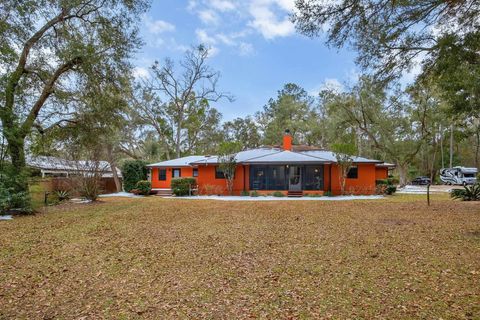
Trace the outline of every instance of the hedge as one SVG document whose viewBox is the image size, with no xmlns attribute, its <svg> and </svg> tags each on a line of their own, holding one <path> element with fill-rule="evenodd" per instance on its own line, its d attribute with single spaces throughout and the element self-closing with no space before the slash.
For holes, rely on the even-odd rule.
<svg viewBox="0 0 480 320">
<path fill-rule="evenodd" d="M 138 181 L 135 188 L 139 190 L 139 194 L 144 195 L 149 195 L 151 191 L 151 184 L 149 181 L 145 180 L 140 180 L 142 181 Z"/>
<path fill-rule="evenodd" d="M 191 189 L 197 183 L 195 178 L 187 177 L 183 178 L 176 178 L 172 179 L 171 184 L 171 188 L 173 193 L 177 196 L 185 196 L 189 195 Z"/>
<path fill-rule="evenodd" d="M 122 167 L 122 171 L 124 190 L 129 193 L 131 190 L 136 188 L 136 184 L 140 181 L 147 180 L 147 171 L 146 162 L 139 160 L 128 160 L 123 163 Z"/>
</svg>

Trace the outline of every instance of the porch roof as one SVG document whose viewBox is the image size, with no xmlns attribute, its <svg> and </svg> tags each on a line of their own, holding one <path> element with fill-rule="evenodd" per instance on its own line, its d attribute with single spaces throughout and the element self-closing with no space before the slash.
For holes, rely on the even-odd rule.
<svg viewBox="0 0 480 320">
<path fill-rule="evenodd" d="M 255 157 L 244 161 L 242 163 L 250 164 L 263 163 L 276 163 L 280 164 L 297 163 L 330 163 L 333 161 L 319 157 L 298 152 L 286 151 L 280 151 L 274 153 L 262 156 Z"/>
</svg>

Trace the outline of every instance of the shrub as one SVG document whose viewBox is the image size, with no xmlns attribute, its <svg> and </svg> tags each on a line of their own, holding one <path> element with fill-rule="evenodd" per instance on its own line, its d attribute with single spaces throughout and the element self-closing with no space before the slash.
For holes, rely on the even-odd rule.
<svg viewBox="0 0 480 320">
<path fill-rule="evenodd" d="M 121 171 L 122 171 L 124 190 L 129 193 L 132 189 L 136 188 L 136 184 L 140 181 L 147 180 L 147 171 L 146 162 L 139 160 L 128 160 L 123 163 Z"/>
<path fill-rule="evenodd" d="M 454 199 L 460 199 L 463 201 L 480 201 L 480 183 L 479 183 L 469 186 L 464 186 L 464 189 L 454 189 L 450 192 L 450 196 Z"/>
<path fill-rule="evenodd" d="M 241 196 L 249 196 L 249 192 L 245 190 L 244 189 L 241 193 Z"/>
<path fill-rule="evenodd" d="M 388 185 L 385 190 L 384 193 L 388 195 L 391 195 L 395 193 L 397 189 L 396 186 L 392 185 Z"/>
<path fill-rule="evenodd" d="M 282 192 L 278 191 L 275 191 L 272 195 L 275 197 L 283 197 L 285 196 Z"/>
<path fill-rule="evenodd" d="M 394 182 L 394 178 L 390 178 L 386 179 L 376 180 L 376 186 L 375 190 L 376 194 L 385 195 L 391 195 L 395 193 L 396 191 L 396 187 L 393 182 Z"/>
<path fill-rule="evenodd" d="M 250 196 L 253 197 L 258 197 L 260 195 L 257 191 L 253 190 L 255 191 L 250 192 Z"/>
<path fill-rule="evenodd" d="M 172 192 L 177 196 L 185 196 L 189 195 L 191 190 L 196 183 L 196 178 L 186 177 L 184 178 L 176 178 L 172 179 L 171 184 Z"/>
<path fill-rule="evenodd" d="M 151 191 L 151 184 L 149 181 L 145 180 L 142 180 L 137 182 L 135 188 L 138 189 L 140 194 L 143 195 L 149 195 Z"/>
<path fill-rule="evenodd" d="M 56 196 L 60 202 L 62 201 L 69 200 L 70 198 L 70 194 L 68 190 L 56 190 L 55 193 Z"/>
<path fill-rule="evenodd" d="M 389 179 L 378 179 L 380 180 L 376 180 L 376 184 L 377 186 L 382 185 L 389 185 L 390 183 L 389 184 Z"/>
<path fill-rule="evenodd" d="M 20 180 L 15 177 L 5 174 L 0 174 L 0 212 L 6 212 L 4 211 L 14 210 L 20 213 L 32 213 L 33 209 L 31 205 L 31 200 L 29 192 L 18 192 L 16 187 Z"/>
<path fill-rule="evenodd" d="M 333 196 L 333 193 L 330 191 L 325 191 L 324 194 L 324 196 L 331 197 Z"/>
</svg>

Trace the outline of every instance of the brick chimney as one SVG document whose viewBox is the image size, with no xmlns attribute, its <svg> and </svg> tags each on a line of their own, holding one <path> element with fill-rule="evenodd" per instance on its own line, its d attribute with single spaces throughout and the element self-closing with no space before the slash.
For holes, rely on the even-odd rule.
<svg viewBox="0 0 480 320">
<path fill-rule="evenodd" d="M 290 133 L 290 130 L 288 129 L 286 129 L 283 138 L 283 149 L 286 151 L 292 151 L 292 141 L 293 139 Z"/>
</svg>

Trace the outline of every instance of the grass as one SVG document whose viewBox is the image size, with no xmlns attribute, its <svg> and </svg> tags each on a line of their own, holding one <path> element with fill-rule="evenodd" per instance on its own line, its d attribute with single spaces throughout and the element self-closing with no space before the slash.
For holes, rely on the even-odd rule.
<svg viewBox="0 0 480 320">
<path fill-rule="evenodd" d="M 119 319 L 143 318 L 160 319 L 270 318 L 275 319 L 341 318 L 390 319 L 411 318 L 480 319 L 480 205 L 449 200 L 447 195 L 432 195 L 432 206 L 427 207 L 424 196 L 399 195 L 382 200 L 346 202 L 239 202 L 175 200 L 153 197 L 145 199 L 106 199 L 97 204 L 50 207 L 47 212 L 0 223 L 0 319 L 106 318 Z"/>
</svg>

